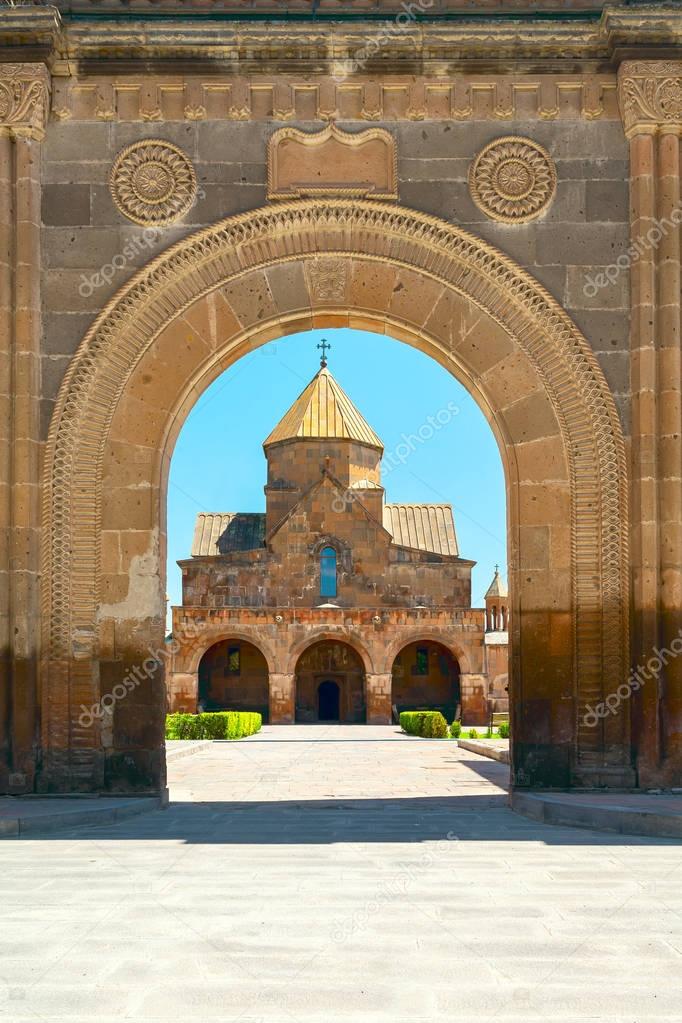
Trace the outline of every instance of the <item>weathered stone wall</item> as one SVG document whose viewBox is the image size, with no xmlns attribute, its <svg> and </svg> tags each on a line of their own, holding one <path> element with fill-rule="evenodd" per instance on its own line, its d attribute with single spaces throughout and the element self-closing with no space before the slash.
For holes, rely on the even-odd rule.
<svg viewBox="0 0 682 1023">
<path fill-rule="evenodd" d="M 325 472 L 321 477 L 318 461 L 311 462 L 307 456 L 312 446 L 317 459 L 326 446 L 300 442 L 286 446 L 292 463 L 300 462 L 300 498 L 268 539 L 266 548 L 182 560 L 183 605 L 199 607 L 314 607 L 327 600 L 320 593 L 320 550 L 329 543 L 337 551 L 337 592 L 332 601 L 342 607 L 412 607 L 416 605 L 455 608 L 470 607 L 472 561 L 394 545 L 382 523 L 380 505 L 376 516 Z M 268 491 L 268 509 L 273 495 Z"/>
<path fill-rule="evenodd" d="M 321 609 L 208 609 L 176 606 L 173 610 L 173 638 L 177 645 L 168 679 L 168 699 L 172 710 L 194 707 L 197 697 L 197 670 L 203 654 L 215 644 L 227 640 L 251 643 L 261 651 L 267 663 L 270 695 L 270 721 L 280 723 L 292 721 L 295 715 L 296 677 L 301 655 L 319 641 L 331 640 L 348 645 L 357 655 L 364 669 L 367 722 L 385 723 L 391 720 L 392 672 L 397 655 L 414 643 L 438 643 L 448 651 L 459 668 L 465 710 L 472 723 L 486 723 L 488 710 L 483 640 L 484 612 L 478 609 L 391 609 L 385 608 Z M 308 704 L 313 699 L 308 686 Z"/>
<path fill-rule="evenodd" d="M 462 121 L 426 118 L 415 122 L 385 119 L 377 122 L 395 135 L 397 142 L 400 202 L 466 228 L 494 244 L 535 276 L 574 318 L 592 344 L 618 403 L 624 427 L 628 429 L 628 275 L 622 271 L 614 282 L 592 294 L 589 282 L 628 248 L 628 147 L 620 121 L 506 119 Z M 42 256 L 43 262 L 43 436 L 46 431 L 54 399 L 69 359 L 95 315 L 132 274 L 155 254 L 192 231 L 230 215 L 256 208 L 266 202 L 267 140 L 280 124 L 273 120 L 234 121 L 217 120 L 174 122 L 50 121 L 43 148 Z M 471 162 L 487 142 L 506 134 L 525 135 L 545 146 L 557 165 L 557 195 L 547 212 L 528 224 L 493 223 L 472 201 L 466 179 Z M 117 152 L 134 141 L 158 137 L 178 145 L 194 163 L 199 191 L 197 201 L 179 223 L 152 230 L 127 221 L 115 206 L 109 188 L 109 175 Z M 325 121 L 297 119 L 286 122 L 309 131 L 323 129 Z M 367 127 L 366 119 L 340 122 L 355 131 Z"/>
</svg>

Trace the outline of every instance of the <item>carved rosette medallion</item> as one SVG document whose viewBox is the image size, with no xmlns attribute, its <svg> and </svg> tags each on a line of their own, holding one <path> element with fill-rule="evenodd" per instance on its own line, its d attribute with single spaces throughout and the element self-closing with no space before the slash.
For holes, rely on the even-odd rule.
<svg viewBox="0 0 682 1023">
<path fill-rule="evenodd" d="M 197 185 L 194 169 L 188 157 L 177 147 L 166 141 L 147 138 L 127 147 L 118 154 L 111 172 L 110 185 L 112 196 L 117 207 L 131 221 L 144 226 L 161 226 L 169 224 L 181 218 L 191 206 L 195 198 Z"/>
<path fill-rule="evenodd" d="M 534 219 L 547 209 L 554 196 L 557 181 L 555 168 L 552 159 L 545 150 L 531 139 L 513 136 L 496 139 L 484 148 L 472 163 L 469 173 L 469 185 L 471 194 L 478 207 L 491 219 L 507 223 L 523 223 Z"/>
</svg>

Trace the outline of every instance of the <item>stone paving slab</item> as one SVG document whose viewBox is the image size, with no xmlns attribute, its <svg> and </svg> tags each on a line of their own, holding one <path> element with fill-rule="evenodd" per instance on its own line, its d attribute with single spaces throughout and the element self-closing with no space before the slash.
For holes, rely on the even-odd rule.
<svg viewBox="0 0 682 1023">
<path fill-rule="evenodd" d="M 682 992 L 682 848 L 679 842 L 547 826 L 512 813 L 507 804 L 507 768 L 458 748 L 455 743 L 401 738 L 395 729 L 294 728 L 270 729 L 239 743 L 213 743 L 193 756 L 170 762 L 171 806 L 112 825 L 28 838 L 0 846 L 0 1020 L 15 1023 L 114 1023 L 266 1023 L 549 1023 L 679 1023 Z"/>
</svg>

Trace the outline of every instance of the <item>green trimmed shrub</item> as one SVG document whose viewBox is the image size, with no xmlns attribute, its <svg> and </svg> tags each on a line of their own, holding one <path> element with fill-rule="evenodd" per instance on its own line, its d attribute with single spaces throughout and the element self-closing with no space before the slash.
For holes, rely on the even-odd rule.
<svg viewBox="0 0 682 1023">
<path fill-rule="evenodd" d="M 178 713 L 166 715 L 165 739 L 196 740 L 194 739 L 238 739 L 258 732 L 262 725 L 262 715 L 254 712 L 222 711 L 197 714 Z"/>
<path fill-rule="evenodd" d="M 450 727 L 450 733 L 452 738 L 456 738 L 460 737 L 462 728 L 460 721 L 454 720 Z"/>
<path fill-rule="evenodd" d="M 478 739 L 479 737 L 478 730 L 477 732 L 476 728 L 472 728 L 467 732 L 467 737 L 471 739 Z"/>
<path fill-rule="evenodd" d="M 508 739 L 510 736 L 510 722 L 501 722 L 498 726 L 498 732 L 499 738 Z"/>
<path fill-rule="evenodd" d="M 427 711 L 406 711 L 400 713 L 400 723 L 402 730 L 408 734 L 426 738 L 446 738 L 448 734 L 448 726 L 446 720 L 440 711 Z"/>
</svg>

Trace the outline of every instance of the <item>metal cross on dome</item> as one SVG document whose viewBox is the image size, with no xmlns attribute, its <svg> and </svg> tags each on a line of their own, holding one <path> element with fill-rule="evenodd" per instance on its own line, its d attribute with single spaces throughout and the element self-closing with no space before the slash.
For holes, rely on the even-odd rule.
<svg viewBox="0 0 682 1023">
<path fill-rule="evenodd" d="M 327 362 L 326 351 L 332 348 L 331 344 L 326 341 L 326 339 L 322 339 L 321 343 L 317 343 L 317 348 L 322 350 L 322 355 L 320 361 L 321 368 L 325 368 L 327 366 Z"/>
</svg>

